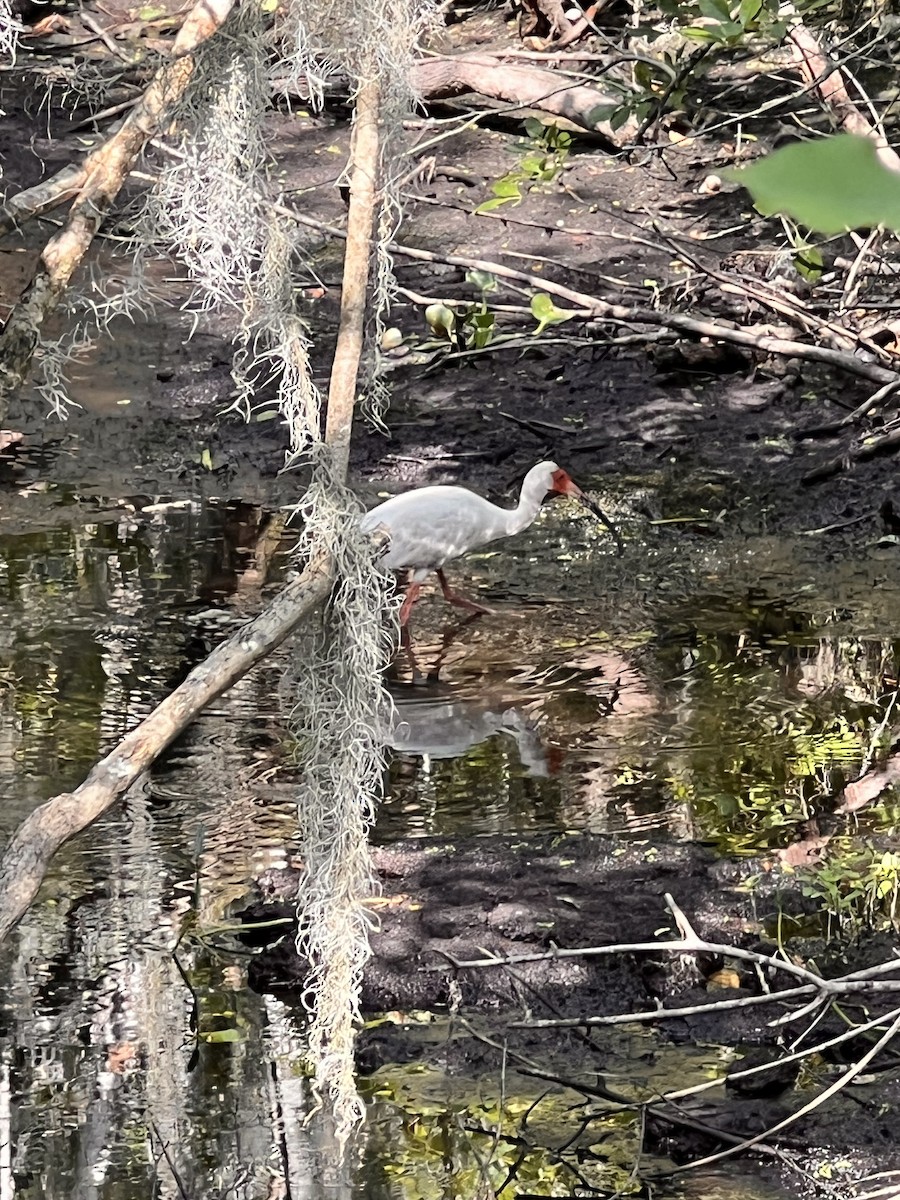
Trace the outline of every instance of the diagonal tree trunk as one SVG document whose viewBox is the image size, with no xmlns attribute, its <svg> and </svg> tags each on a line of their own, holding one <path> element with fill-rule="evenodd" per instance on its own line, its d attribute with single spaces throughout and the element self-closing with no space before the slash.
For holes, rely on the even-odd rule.
<svg viewBox="0 0 900 1200">
<path fill-rule="evenodd" d="M 78 191 L 64 227 L 46 245 L 32 279 L 12 311 L 0 335 L 0 426 L 5 422 L 10 398 L 27 377 L 43 324 L 54 311 L 134 163 L 148 141 L 159 132 L 172 105 L 183 95 L 195 70 L 194 50 L 220 29 L 236 0 L 199 0 L 188 15 L 175 41 L 172 60 L 157 72 L 138 104 L 107 141 L 87 157 L 81 167 L 64 174 L 58 202 L 74 191 Z"/>
</svg>

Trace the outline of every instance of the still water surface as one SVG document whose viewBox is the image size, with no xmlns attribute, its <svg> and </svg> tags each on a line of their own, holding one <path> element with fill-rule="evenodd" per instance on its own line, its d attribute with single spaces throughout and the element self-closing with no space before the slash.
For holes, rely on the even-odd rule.
<svg viewBox="0 0 900 1200">
<path fill-rule="evenodd" d="M 0 956 L 0 1198 L 240 1197 L 344 1195 L 358 1200 L 474 1195 L 481 1158 L 461 1118 L 472 1119 L 472 1094 L 442 1078 L 374 1089 L 366 1144 L 348 1168 L 338 1170 L 324 1130 L 302 1121 L 310 1105 L 301 1072 L 302 1031 L 296 1010 L 244 986 L 244 962 L 221 928 L 261 870 L 289 861 L 297 800 L 284 765 L 288 701 L 278 687 L 289 649 L 248 676 L 208 710 L 118 808 L 60 852 L 37 901 Z M 421 606 L 415 653 L 431 684 L 411 687 L 409 664 L 398 660 L 391 685 L 396 706 L 386 789 L 374 836 L 381 841 L 437 834 L 579 829 L 648 841 L 699 839 L 735 855 L 787 845 L 814 797 L 859 767 L 881 696 L 896 676 L 900 573 L 876 546 L 840 578 L 815 576 L 816 555 L 760 538 L 730 557 L 704 547 L 665 573 L 650 546 L 617 565 L 586 526 L 567 527 L 555 512 L 518 540 L 515 552 L 473 560 L 464 573 L 498 605 L 497 616 L 458 628 L 438 603 Z M 0 519 L 0 838 L 5 839 L 35 804 L 79 783 L 98 755 L 130 728 L 258 601 L 247 580 L 261 513 L 240 505 L 103 500 L 45 494 L 33 525 Z M 685 1187 L 690 1195 L 767 1196 L 764 1185 L 736 1167 Z M 703 1078 L 722 1065 L 713 1050 L 693 1060 L 644 1055 L 658 1073 Z M 563 1184 L 544 1160 L 523 1165 L 520 1190 L 554 1195 Z M 895 815 L 890 796 L 861 817 L 860 834 L 894 829 Z M 628 1040 L 609 1047 L 622 1064 L 639 1057 Z M 489 1127 L 497 1097 L 480 1097 Z"/>
</svg>

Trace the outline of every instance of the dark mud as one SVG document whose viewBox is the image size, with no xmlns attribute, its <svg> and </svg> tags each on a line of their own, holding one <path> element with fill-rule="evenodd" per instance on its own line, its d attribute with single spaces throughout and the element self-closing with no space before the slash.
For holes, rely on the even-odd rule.
<svg viewBox="0 0 900 1200">
<path fill-rule="evenodd" d="M 690 1008 L 759 995 L 762 978 L 752 966 L 714 954 L 695 955 L 624 949 L 610 956 L 555 957 L 552 949 L 637 944 L 679 936 L 664 895 L 672 893 L 702 938 L 778 956 L 778 944 L 762 930 L 815 911 L 795 883 L 754 860 L 729 865 L 699 846 L 649 846 L 586 835 L 434 840 L 377 847 L 374 855 L 380 886 L 372 960 L 366 970 L 363 997 L 365 1011 L 394 1014 L 360 1033 L 357 1058 L 363 1075 L 404 1064 L 472 1079 L 504 1070 L 530 1078 L 534 1069 L 598 1102 L 625 1103 L 645 1092 L 647 1063 L 665 1055 L 665 1046 L 737 1046 L 733 1070 L 784 1057 L 784 1027 L 771 1022 L 786 1011 L 782 1004 L 686 1015 L 653 1023 L 658 1040 L 645 1046 L 644 1058 L 624 1055 L 608 1040 L 609 1030 L 527 1028 L 529 1021 Z M 811 1096 L 793 1064 L 741 1081 L 650 1116 L 648 1146 L 684 1162 L 721 1146 L 723 1140 L 698 1132 L 697 1124 L 742 1138 L 764 1131 L 802 1108 Z M 900 1167 L 894 1128 L 900 1089 L 890 1055 L 831 1103 L 800 1118 L 777 1143 L 810 1163 L 812 1147 L 829 1147 L 829 1154 L 851 1155 L 856 1166 Z M 254 958 L 249 982 L 261 991 L 300 991 L 306 973 L 289 936 Z M 819 943 L 815 960 L 826 978 L 864 968 L 890 956 L 890 939 L 836 952 Z M 267 899 L 243 914 L 248 922 L 293 914 L 291 904 L 277 904 L 278 893 L 292 895 L 297 877 L 284 871 L 268 873 L 259 883 Z M 869 1034 L 826 1053 L 817 1074 L 834 1080 L 876 1040 Z M 425 1010 L 450 1021 L 427 1037 L 411 1014 Z M 847 1027 L 834 1015 L 816 1025 L 815 1042 L 836 1036 Z M 456 967 L 457 962 L 532 955 L 537 959 L 496 966 Z M 765 972 L 769 989 L 791 986 L 790 977 Z M 751 875 L 762 877 L 751 893 L 745 885 Z"/>
</svg>

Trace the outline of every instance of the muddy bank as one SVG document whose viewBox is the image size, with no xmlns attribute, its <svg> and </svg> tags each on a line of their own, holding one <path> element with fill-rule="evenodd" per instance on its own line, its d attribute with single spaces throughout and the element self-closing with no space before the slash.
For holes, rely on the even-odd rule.
<svg viewBox="0 0 900 1200">
<path fill-rule="evenodd" d="M 813 938 L 817 906 L 804 896 L 796 877 L 781 871 L 771 859 L 723 860 L 696 843 L 648 843 L 580 833 L 443 839 L 425 838 L 372 848 L 380 893 L 371 905 L 377 916 L 362 1002 L 367 1011 L 439 1009 L 461 1004 L 476 1011 L 510 1014 L 523 1004 L 523 986 L 531 995 L 535 1015 L 584 1016 L 593 1013 L 619 1014 L 700 1003 L 708 988 L 711 998 L 760 993 L 760 977 L 754 965 L 732 962 L 723 977 L 723 954 L 684 955 L 638 951 L 591 958 L 554 958 L 554 949 L 647 943 L 681 936 L 665 898 L 669 893 L 703 940 L 776 955 L 775 927 L 795 919 L 807 927 L 803 948 L 827 977 L 891 958 L 891 939 L 874 938 L 854 951 Z M 773 1041 L 770 1011 L 750 1009 L 681 1018 L 663 1028 L 696 1039 Z M 254 958 L 250 981 L 262 990 L 294 989 L 305 978 L 305 966 L 288 938 Z M 257 919 L 274 905 L 282 915 L 290 912 L 295 872 L 269 872 L 257 883 L 263 898 L 243 915 L 245 920 Z M 457 967 L 456 963 L 531 954 L 539 961 L 515 963 L 514 969 Z M 772 977 L 772 989 L 791 985 L 789 976 Z"/>
<path fill-rule="evenodd" d="M 714 1044 L 723 1049 L 713 1076 L 768 1062 L 776 1063 L 787 1054 L 785 1030 L 802 1045 L 822 1042 L 847 1028 L 839 1017 L 826 1015 L 804 1039 L 801 1026 L 771 1024 L 788 1010 L 783 1004 L 698 1013 L 658 1022 L 625 1047 L 621 1040 L 634 1024 L 610 1028 L 527 1028 L 530 1020 L 701 1006 L 746 997 L 795 982 L 721 956 L 626 952 L 595 958 L 553 958 L 553 948 L 648 942 L 678 936 L 664 894 L 671 893 L 704 939 L 778 955 L 773 931 L 792 914 L 809 924 L 816 914 L 793 880 L 761 860 L 724 863 L 698 845 L 639 845 L 587 835 L 429 840 L 376 847 L 374 854 L 381 890 L 363 994 L 364 1010 L 389 1016 L 366 1026 L 359 1036 L 359 1070 L 388 1080 L 401 1065 L 472 1080 L 507 1072 L 510 1093 L 538 1078 L 580 1092 L 595 1104 L 626 1103 L 684 1085 L 684 1078 L 658 1082 L 667 1055 Z M 649 1114 L 647 1148 L 683 1163 L 722 1146 L 714 1130 L 739 1140 L 770 1128 L 804 1107 L 811 1097 L 872 1045 L 878 1034 L 863 1036 L 816 1057 L 814 1065 L 785 1064 Z M 900 1084 L 891 1059 L 883 1058 L 860 1080 L 771 1139 L 810 1167 L 842 1154 L 850 1178 L 900 1164 L 894 1130 L 900 1110 Z M 832 953 L 823 941 L 806 938 L 801 959 L 833 977 L 891 957 L 897 942 L 884 938 Z M 290 936 L 252 960 L 251 985 L 263 991 L 298 992 L 305 973 Z M 296 879 L 290 872 L 271 872 L 259 884 L 267 899 L 243 915 L 247 921 L 292 911 L 277 899 Z M 530 954 L 547 954 L 536 961 L 479 969 L 453 966 L 450 962 Z M 762 880 L 750 894 L 745 882 L 759 874 Z M 865 1020 L 853 1001 L 844 1011 Z"/>
</svg>

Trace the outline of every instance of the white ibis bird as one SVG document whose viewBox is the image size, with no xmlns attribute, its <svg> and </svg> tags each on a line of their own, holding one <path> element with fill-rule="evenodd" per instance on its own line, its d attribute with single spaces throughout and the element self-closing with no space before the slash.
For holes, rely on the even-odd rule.
<svg viewBox="0 0 900 1200">
<path fill-rule="evenodd" d="M 558 494 L 576 498 L 593 512 L 610 530 L 621 554 L 622 544 L 618 532 L 599 508 L 555 462 L 541 462 L 530 469 L 523 481 L 518 506 L 510 510 L 500 508 L 467 489 L 456 486 L 427 486 L 392 497 L 368 512 L 360 525 L 364 532 L 387 531 L 390 541 L 381 561 L 389 569 L 409 572 L 405 598 L 400 611 L 400 623 L 404 628 L 429 572 L 436 572 L 445 600 L 474 613 L 490 613 L 488 609 L 450 589 L 443 569 L 446 563 L 494 540 L 520 532 L 533 524 L 547 495 Z"/>
</svg>

